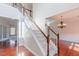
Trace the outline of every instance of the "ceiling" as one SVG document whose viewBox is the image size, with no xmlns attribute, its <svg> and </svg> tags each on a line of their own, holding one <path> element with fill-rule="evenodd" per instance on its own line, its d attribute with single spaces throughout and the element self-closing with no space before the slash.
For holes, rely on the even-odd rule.
<svg viewBox="0 0 79 59">
<path fill-rule="evenodd" d="M 58 21 L 57 20 L 59 21 L 61 18 L 62 15 L 63 17 L 62 18 L 65 24 L 66 23 L 67 24 L 66 28 L 63 29 L 62 33 L 65 35 L 70 35 L 68 34 L 72 35 L 79 34 L 79 8 L 75 8 L 75 9 L 70 10 L 56 15 L 48 18 L 50 18 L 50 19 Z"/>
<path fill-rule="evenodd" d="M 61 18 L 62 15 L 63 17 L 62 16 L 63 20 L 66 19 L 68 21 L 67 19 L 75 18 L 79 18 L 79 8 L 76 8 L 65 12 L 63 12 L 54 16 L 48 17 L 51 19 L 56 20 L 60 20 Z"/>
</svg>

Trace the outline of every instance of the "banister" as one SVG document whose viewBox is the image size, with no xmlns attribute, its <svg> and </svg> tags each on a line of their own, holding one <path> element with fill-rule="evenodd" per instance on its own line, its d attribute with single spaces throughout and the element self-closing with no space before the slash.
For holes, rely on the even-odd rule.
<svg viewBox="0 0 79 59">
<path fill-rule="evenodd" d="M 48 30 L 50 30 L 56 35 L 57 39 L 57 45 L 58 51 L 57 49 L 58 55 L 58 57 L 60 53 L 59 42 L 59 33 L 57 33 L 52 29 L 48 26 Z M 49 36 L 49 33 L 48 34 Z"/>
<path fill-rule="evenodd" d="M 46 38 L 47 42 L 47 56 L 49 56 L 49 37 L 47 36 L 46 35 L 40 28 L 35 22 L 36 21 L 31 21 L 39 30 L 44 36 Z M 29 17 L 28 14 L 27 16 Z"/>
<path fill-rule="evenodd" d="M 24 8 L 26 10 L 30 11 L 31 12 L 33 11 L 29 9 L 27 8 L 26 8 L 20 3 L 23 9 Z"/>
<path fill-rule="evenodd" d="M 24 7 L 21 3 L 18 3 L 20 6 L 20 8 L 26 11 L 29 11 L 30 13 L 30 17 L 31 15 L 32 10 L 29 9 Z M 18 7 L 17 3 L 13 3 L 12 2 L 12 7 Z"/>
<path fill-rule="evenodd" d="M 52 29 L 48 26 L 48 35 L 47 37 L 44 33 L 35 22 L 33 22 L 41 32 L 45 37 L 47 40 L 47 56 L 49 56 L 49 43 L 50 39 L 49 41 L 50 37 L 49 39 L 50 33 L 49 29 L 50 30 L 57 36 L 57 43 L 58 53 L 58 57 L 60 52 L 58 51 L 60 50 L 59 47 L 59 33 L 57 33 Z"/>
<path fill-rule="evenodd" d="M 58 42 L 58 56 L 59 54 L 59 34 L 56 33 L 52 30 L 54 29 L 51 29 L 48 25 L 48 36 L 46 36 L 46 35 L 40 28 L 34 21 L 31 22 L 35 24 L 35 25 L 44 36 L 47 40 L 47 56 L 49 56 L 49 40 L 50 42 L 49 37 L 50 35 L 49 30 L 50 30 L 57 36 Z M 31 10 L 27 9 L 21 4 L 22 9 L 23 7 L 23 12 L 27 14 L 26 10 L 28 10 L 30 13 L 30 17 L 31 15 L 32 10 L 31 12 Z"/>
<path fill-rule="evenodd" d="M 45 34 L 35 22 L 33 20 L 33 22 L 40 31 L 45 37 L 47 40 L 47 36 Z"/>
<path fill-rule="evenodd" d="M 26 10 L 30 12 L 30 17 L 31 15 L 32 10 L 29 9 L 24 7 L 20 2 L 21 7 L 26 11 Z"/>
<path fill-rule="evenodd" d="M 44 36 L 47 40 L 47 56 L 49 56 L 49 34 L 48 35 L 47 37 L 37 24 L 33 21 L 33 22 L 40 31 Z M 48 32 L 49 33 L 49 29 Z"/>
<path fill-rule="evenodd" d="M 57 37 L 57 33 L 52 29 L 48 26 L 49 30 L 51 30 Z"/>
<path fill-rule="evenodd" d="M 49 26 L 48 32 L 48 36 L 46 36 L 46 35 L 40 28 L 35 22 L 36 21 L 32 21 L 32 22 L 39 30 L 44 36 L 47 40 L 47 56 L 49 56 L 49 40 L 50 42 L 49 37 L 50 35 L 49 30 L 51 30 L 57 37 L 57 35 Z M 58 47 L 59 47 L 59 46 L 58 45 Z M 58 51 L 59 51 L 59 50 L 58 49 Z"/>
<path fill-rule="evenodd" d="M 57 45 L 58 51 L 57 49 L 58 53 L 58 57 L 60 53 L 59 42 L 59 33 L 57 33 Z"/>
</svg>

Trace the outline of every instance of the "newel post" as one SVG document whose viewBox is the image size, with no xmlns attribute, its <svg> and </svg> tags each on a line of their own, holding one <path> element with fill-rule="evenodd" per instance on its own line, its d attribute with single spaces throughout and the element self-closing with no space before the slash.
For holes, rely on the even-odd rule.
<svg viewBox="0 0 79 59">
<path fill-rule="evenodd" d="M 59 33 L 57 33 L 57 45 L 58 51 L 57 49 L 58 53 L 58 57 L 60 53 L 59 42 Z"/>
</svg>

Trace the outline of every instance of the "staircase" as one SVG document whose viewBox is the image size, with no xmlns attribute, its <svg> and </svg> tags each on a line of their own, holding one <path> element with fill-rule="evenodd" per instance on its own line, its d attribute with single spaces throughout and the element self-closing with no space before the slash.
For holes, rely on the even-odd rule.
<svg viewBox="0 0 79 59">
<path fill-rule="evenodd" d="M 41 32 L 32 21 L 28 20 L 30 19 L 25 17 L 25 20 L 24 21 L 27 26 L 31 28 L 29 29 L 35 39 L 36 42 L 41 51 L 44 56 L 48 55 L 47 54 L 47 39 L 45 37 Z M 53 42 L 52 41 L 51 39 L 50 41 L 49 47 L 50 51 L 49 49 L 49 55 L 52 56 L 56 54 L 57 52 L 57 48 Z"/>
<path fill-rule="evenodd" d="M 28 29 L 29 32 L 30 32 L 31 35 L 32 35 L 32 38 L 31 39 L 35 41 L 35 44 L 38 46 L 37 48 L 39 49 L 39 51 L 41 51 L 41 53 L 40 54 L 39 53 L 37 55 L 43 55 L 43 56 L 46 56 L 47 55 L 47 40 L 45 36 L 44 33 L 41 32 L 38 27 L 34 24 L 34 22 L 32 21 L 32 18 L 30 16 L 27 15 L 26 11 L 24 11 L 25 12 L 24 14 L 26 15 L 23 15 L 24 16 L 24 19 L 21 20 L 24 22 L 26 29 Z M 55 54 L 57 54 L 57 48 L 56 45 L 53 43 L 53 41 L 50 39 L 50 43 L 49 43 L 49 54 L 50 56 L 54 56 Z M 23 38 L 21 39 L 22 40 L 21 42 L 23 42 L 23 43 L 27 43 L 27 42 L 25 42 Z M 36 54 L 35 51 L 32 51 L 33 53 Z M 29 44 L 30 42 L 28 42 Z M 24 7 L 23 7 L 24 8 Z M 24 10 L 25 10 L 25 9 Z M 25 13 L 26 13 L 26 14 Z M 28 40 L 29 40 L 29 39 Z M 32 45 L 33 45 L 33 44 Z M 25 46 L 25 45 L 24 45 Z M 33 47 L 34 48 L 34 47 Z M 29 48 L 30 49 L 30 48 Z M 38 51 L 37 51 L 38 52 Z M 41 54 L 42 53 L 42 54 Z"/>
<path fill-rule="evenodd" d="M 22 8 L 22 11 L 26 13 L 26 15 L 23 15 L 24 16 L 24 19 L 22 19 L 23 17 L 22 17 L 20 21 L 20 18 L 18 18 L 18 17 L 21 17 L 20 15 L 23 14 L 18 12 L 20 14 L 19 16 L 17 15 L 17 13 L 16 13 L 16 9 L 17 11 L 20 11 L 20 10 L 17 10 L 17 5 L 15 4 L 16 5 L 16 8 L 15 7 L 13 8 L 13 6 L 12 6 L 12 10 L 15 10 L 16 15 L 14 15 L 14 13 L 12 14 L 12 16 L 11 15 L 9 15 L 11 18 L 14 16 L 15 16 L 13 19 L 16 18 L 16 16 L 18 16 L 17 19 L 19 19 L 20 22 L 22 20 L 25 25 L 26 28 L 26 30 L 25 30 L 26 33 L 27 28 L 28 30 L 32 36 L 32 37 L 30 37 L 30 39 L 29 38 L 27 40 L 30 40 L 31 41 L 30 39 L 32 39 L 33 40 L 33 42 L 25 42 L 25 39 L 22 37 L 20 38 L 21 41 L 17 43 L 21 45 L 25 44 L 24 46 L 27 46 L 27 43 L 29 43 L 32 44 L 32 46 L 35 46 L 33 47 L 34 49 L 38 48 L 39 50 L 36 51 L 29 48 L 28 47 L 29 51 L 32 51 L 32 53 L 34 53 L 34 55 L 41 55 L 42 56 L 43 55 L 43 56 L 46 56 L 47 55 L 47 38 L 45 37 L 44 33 L 42 33 L 43 31 L 41 32 L 38 27 L 33 22 L 31 17 L 27 15 L 26 11 L 23 11 L 23 9 L 24 7 Z M 49 54 L 50 56 L 54 56 L 57 53 L 57 48 L 56 45 L 52 42 L 52 40 L 50 39 L 50 43 L 49 43 Z M 6 17 L 8 14 L 6 13 Z M 21 8 L 18 8 L 18 9 L 21 9 Z M 7 9 L 7 10 L 9 10 Z M 38 46 L 36 47 L 36 46 Z M 36 52 L 38 52 L 36 53 Z M 24 9 L 25 10 L 25 9 Z M 22 43 L 22 44 L 21 43 Z M 27 48 L 27 47 L 26 47 Z M 40 53 L 39 53 L 40 52 Z"/>
</svg>

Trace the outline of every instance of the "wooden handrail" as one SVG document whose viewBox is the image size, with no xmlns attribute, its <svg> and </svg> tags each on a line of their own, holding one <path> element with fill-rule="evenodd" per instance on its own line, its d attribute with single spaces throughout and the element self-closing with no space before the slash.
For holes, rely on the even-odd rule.
<svg viewBox="0 0 79 59">
<path fill-rule="evenodd" d="M 26 10 L 30 12 L 30 17 L 31 15 L 32 10 L 29 9 L 24 7 L 20 2 L 21 7 L 26 11 Z"/>
<path fill-rule="evenodd" d="M 40 31 L 44 36 L 47 40 L 48 39 L 44 32 L 43 32 L 37 24 L 33 21 L 33 22 L 35 25 Z"/>
<path fill-rule="evenodd" d="M 52 29 L 48 26 L 49 31 L 50 29 L 57 37 L 57 33 Z"/>
<path fill-rule="evenodd" d="M 23 9 L 23 11 L 27 12 L 25 11 L 29 11 L 30 13 L 30 17 L 31 15 L 32 10 L 29 9 L 24 7 L 21 3 L 18 4 L 22 5 L 19 7 Z M 15 6 L 18 7 L 17 4 L 17 3 L 13 3 L 12 6 L 15 7 Z"/>
<path fill-rule="evenodd" d="M 33 11 L 29 9 L 24 7 L 20 2 L 21 7 L 24 8 L 24 9 L 29 11 L 31 12 Z"/>
</svg>

